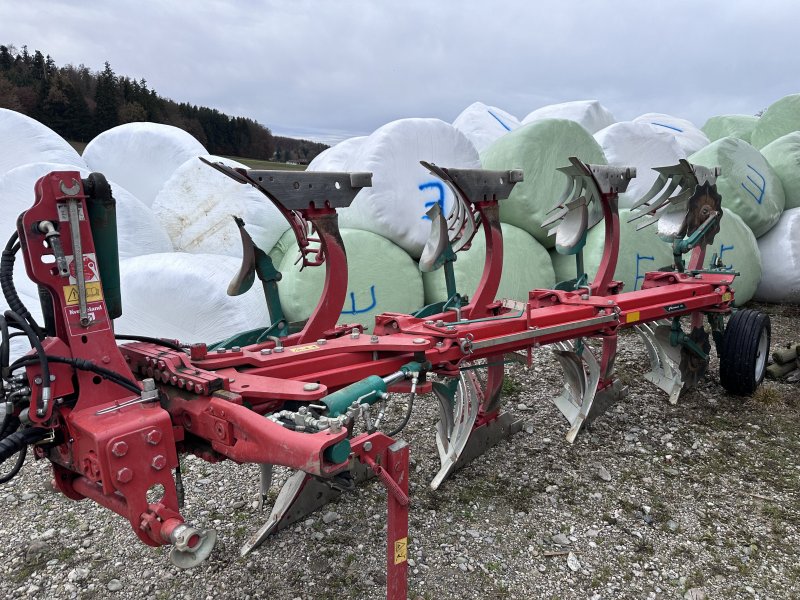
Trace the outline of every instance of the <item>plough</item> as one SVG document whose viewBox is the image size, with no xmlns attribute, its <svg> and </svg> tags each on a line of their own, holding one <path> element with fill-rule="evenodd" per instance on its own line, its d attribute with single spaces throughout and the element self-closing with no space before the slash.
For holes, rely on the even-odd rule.
<svg viewBox="0 0 800 600">
<path fill-rule="evenodd" d="M 387 598 L 405 598 L 408 536 L 408 445 L 398 437 L 410 417 L 416 395 L 433 392 L 441 413 L 435 437 L 442 466 L 430 484 L 435 490 L 456 470 L 522 428 L 520 422 L 502 408 L 501 393 L 505 361 L 531 362 L 536 349 L 549 344 L 564 370 L 566 385 L 554 402 L 568 421 L 567 441 L 627 392 L 613 370 L 619 330 L 631 326 L 643 337 L 653 365 L 647 378 L 666 391 L 673 403 L 705 373 L 710 346 L 705 319 L 723 360 L 722 383 L 731 393 L 750 394 L 763 378 L 770 333 L 768 317 L 741 309 L 724 325 L 723 317 L 732 312 L 734 276 L 715 261 L 703 269 L 705 246 L 713 240 L 723 213 L 714 182 L 718 172 L 684 162 L 662 170 L 654 188 L 634 207 L 644 226 L 657 223 L 658 235 L 673 246 L 674 264 L 646 275 L 641 290 L 626 293 L 613 277 L 619 248 L 618 195 L 635 175 L 634 169 L 585 164 L 573 158 L 563 170 L 569 186 L 546 220 L 559 252 L 576 255 L 576 277 L 551 289 L 533 289 L 525 300 L 496 300 L 503 255 L 499 205 L 523 178 L 522 172 L 454 169 L 421 163 L 455 191 L 456 205 L 445 217 L 437 204 L 430 210 L 431 234 L 420 261 L 420 269 L 444 271 L 449 298 L 411 314 L 381 313 L 369 334 L 360 325 L 338 324 L 347 293 L 347 260 L 335 209 L 348 206 L 362 187 L 371 186 L 371 174 L 246 170 L 208 163 L 241 184 L 253 186 L 278 207 L 295 233 L 303 266 L 326 265 L 325 285 L 319 304 L 305 323 L 288 323 L 276 292 L 280 275 L 263 249 L 256 247 L 239 218 L 244 263 L 227 291 L 234 295 L 248 291 L 258 277 L 266 297 L 272 322 L 212 344 L 119 335 L 112 323 L 121 313 L 114 199 L 102 174 L 82 180 L 77 172 L 53 172 L 36 182 L 34 205 L 20 216 L 0 262 L 0 282 L 10 308 L 2 319 L 2 435 L 0 460 L 16 459 L 4 482 L 20 471 L 27 447 L 52 463 L 55 487 L 71 499 L 91 499 L 126 518 L 141 541 L 151 546 L 172 545 L 171 560 L 180 567 L 196 567 L 212 553 L 217 534 L 193 527 L 182 517 L 183 487 L 179 456 L 190 453 L 212 463 L 224 460 L 261 465 L 261 499 L 267 499 L 274 464 L 296 470 L 280 491 L 267 522 L 242 548 L 243 555 L 277 532 L 369 477 L 377 477 L 388 491 Z M 452 264 L 482 229 L 487 244 L 483 276 L 471 297 L 458 292 Z M 605 225 L 605 250 L 597 273 L 591 280 L 584 271 L 582 253 L 592 210 L 599 206 Z M 44 323 L 37 323 L 20 300 L 11 278 L 15 256 L 21 250 L 28 276 L 39 286 Z M 385 432 L 386 409 L 393 397 L 409 396 L 403 424 Z M 9 327 L 19 329 L 30 341 L 32 351 L 9 365 Z"/>
</svg>

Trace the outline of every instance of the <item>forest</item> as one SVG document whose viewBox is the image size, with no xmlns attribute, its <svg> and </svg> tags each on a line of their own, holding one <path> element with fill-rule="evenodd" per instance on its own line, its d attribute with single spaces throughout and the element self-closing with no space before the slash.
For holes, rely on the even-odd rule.
<svg viewBox="0 0 800 600">
<path fill-rule="evenodd" d="M 227 115 L 213 108 L 163 98 L 143 80 L 115 74 L 108 61 L 102 71 L 94 72 L 84 65 L 58 67 L 51 56 L 36 50 L 31 54 L 25 45 L 18 51 L 13 45 L 0 45 L 0 107 L 18 111 L 39 121 L 70 141 L 87 142 L 101 132 L 121 124 L 140 121 L 148 121 L 176 126 L 190 133 L 213 154 L 285 162 L 292 161 L 306 163 L 328 147 L 322 143 L 273 135 L 269 128 L 250 118 Z"/>
</svg>

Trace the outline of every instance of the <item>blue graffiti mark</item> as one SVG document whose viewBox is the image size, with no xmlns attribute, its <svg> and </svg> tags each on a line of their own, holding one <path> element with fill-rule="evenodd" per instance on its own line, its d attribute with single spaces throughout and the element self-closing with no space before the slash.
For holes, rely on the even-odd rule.
<svg viewBox="0 0 800 600">
<path fill-rule="evenodd" d="M 757 195 L 742 182 L 741 187 L 752 196 L 759 205 L 762 204 L 766 188 L 766 180 L 762 174 L 752 166 L 748 164 L 748 168 L 752 170 L 761 180 L 761 184 L 759 184 L 749 175 L 747 175 L 747 179 L 754 185 L 759 194 Z"/>
<path fill-rule="evenodd" d="M 501 126 L 507 130 L 507 131 L 511 131 L 510 127 L 504 123 L 504 121 L 499 118 L 493 111 L 489 110 L 487 112 L 499 122 Z"/>
<path fill-rule="evenodd" d="M 682 129 L 678 127 L 662 123 L 656 122 L 651 122 L 651 124 L 658 126 L 659 126 L 673 130 L 679 132 L 683 132 L 683 129 Z"/>
<path fill-rule="evenodd" d="M 654 256 L 642 256 L 637 251 L 636 258 L 636 273 L 634 287 L 635 292 L 638 288 L 639 281 L 644 279 L 645 275 L 640 273 L 640 265 L 641 261 L 646 260 L 653 261 L 655 260 Z"/>
<path fill-rule="evenodd" d="M 443 214 L 445 211 L 445 191 L 444 184 L 439 181 L 431 181 L 419 185 L 418 188 L 420 191 L 424 191 L 428 189 L 437 189 L 439 196 L 437 200 L 426 202 L 424 205 L 426 210 L 432 207 L 433 205 L 438 203 Z M 422 220 L 431 220 L 426 214 L 422 216 Z"/>
<path fill-rule="evenodd" d="M 371 303 L 369 306 L 362 308 L 357 308 L 356 303 L 355 292 L 350 292 L 349 294 L 351 307 L 350 310 L 342 310 L 340 314 L 349 314 L 353 315 L 365 313 L 375 308 L 377 303 L 375 289 L 375 285 L 370 285 Z"/>
<path fill-rule="evenodd" d="M 719 256 L 719 260 L 722 261 L 722 258 L 725 251 L 733 250 L 734 249 L 734 245 L 726 246 L 724 243 L 720 245 Z M 729 265 L 724 265 L 724 268 L 729 270 L 733 268 L 733 264 Z"/>
</svg>

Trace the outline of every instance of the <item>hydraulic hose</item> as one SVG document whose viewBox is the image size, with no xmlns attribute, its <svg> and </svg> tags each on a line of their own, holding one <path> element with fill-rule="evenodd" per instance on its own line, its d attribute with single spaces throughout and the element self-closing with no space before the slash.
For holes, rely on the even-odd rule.
<svg viewBox="0 0 800 600">
<path fill-rule="evenodd" d="M 0 258 L 0 287 L 10 309 L 21 317 L 32 327 L 38 338 L 43 338 L 44 334 L 43 330 L 37 323 L 20 299 L 15 288 L 13 280 L 13 269 L 15 261 L 15 256 L 20 247 L 18 240 L 18 233 L 14 232 L 5 247 Z"/>
<path fill-rule="evenodd" d="M 42 381 L 41 384 L 41 394 L 36 406 L 37 414 L 42 417 L 46 412 L 51 398 L 50 379 L 50 374 L 48 362 L 46 355 L 40 340 L 29 323 L 12 310 L 8 310 L 3 314 L 6 319 L 15 323 L 27 334 L 31 345 L 35 349 L 40 364 Z"/>
<path fill-rule="evenodd" d="M 9 435 L 0 442 L 0 464 L 15 454 L 27 448 L 27 446 L 43 439 L 47 436 L 49 430 L 37 427 L 32 427 L 20 430 Z"/>
<path fill-rule="evenodd" d="M 58 356 L 46 355 L 45 357 L 48 362 L 67 364 L 77 369 L 93 372 L 102 377 L 117 384 L 134 393 L 141 394 L 142 390 L 134 381 L 117 372 L 110 370 L 84 359 L 78 359 Z M 11 372 L 20 367 L 27 366 L 35 363 L 37 359 L 29 356 L 26 356 L 16 360 L 10 367 Z"/>
</svg>

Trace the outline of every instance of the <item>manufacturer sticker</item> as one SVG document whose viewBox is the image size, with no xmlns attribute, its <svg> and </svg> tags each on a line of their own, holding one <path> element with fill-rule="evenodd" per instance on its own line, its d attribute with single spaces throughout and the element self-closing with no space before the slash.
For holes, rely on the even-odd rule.
<svg viewBox="0 0 800 600">
<path fill-rule="evenodd" d="M 399 539 L 394 542 L 394 565 L 400 564 L 406 562 L 407 558 L 407 549 L 408 543 L 407 536 L 403 538 Z"/>
<path fill-rule="evenodd" d="M 319 346 L 315 344 L 311 344 L 309 345 L 299 346 L 288 349 L 294 353 L 299 353 L 317 349 L 319 349 Z"/>
<path fill-rule="evenodd" d="M 667 313 L 671 313 L 679 311 L 684 310 L 686 309 L 686 305 L 683 303 L 679 303 L 677 304 L 669 305 L 664 307 L 664 309 Z"/>
</svg>

